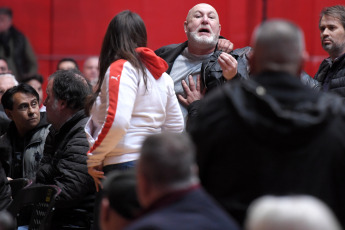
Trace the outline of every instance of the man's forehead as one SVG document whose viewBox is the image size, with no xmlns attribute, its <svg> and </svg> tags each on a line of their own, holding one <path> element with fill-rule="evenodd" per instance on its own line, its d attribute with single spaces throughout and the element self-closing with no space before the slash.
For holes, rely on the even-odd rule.
<svg viewBox="0 0 345 230">
<path fill-rule="evenodd" d="M 13 96 L 13 101 L 15 104 L 19 104 L 24 103 L 29 101 L 30 102 L 34 100 L 37 100 L 37 98 L 33 95 L 29 93 L 20 92 L 16 92 Z"/>
<path fill-rule="evenodd" d="M 196 12 L 201 12 L 214 13 L 218 16 L 217 12 L 212 6 L 208 4 L 202 3 L 203 4 L 199 4 L 193 7 L 189 12 L 187 16 L 187 18 Z"/>
<path fill-rule="evenodd" d="M 0 79 L 1 77 L 0 82 L 0 86 L 4 87 L 6 86 L 10 86 L 10 88 L 14 86 L 15 86 L 15 85 L 14 81 L 10 78 L 12 77 L 5 76 L 1 76 Z"/>
<path fill-rule="evenodd" d="M 328 15 L 324 15 L 321 19 L 320 21 L 320 25 L 322 23 L 326 24 L 324 23 L 331 24 L 341 24 L 341 20 L 337 17 Z"/>
</svg>

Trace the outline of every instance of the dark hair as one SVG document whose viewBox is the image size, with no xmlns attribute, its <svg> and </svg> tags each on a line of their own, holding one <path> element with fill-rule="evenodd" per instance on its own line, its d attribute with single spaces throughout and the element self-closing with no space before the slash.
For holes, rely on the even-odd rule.
<svg viewBox="0 0 345 230">
<path fill-rule="evenodd" d="M 187 134 L 173 133 L 163 133 L 159 134 L 148 136 L 143 143 L 139 160 L 139 170 L 149 183 L 158 187 L 171 187 L 183 183 L 187 183 L 196 176 L 191 169 L 194 164 L 195 166 L 195 147 L 191 140 Z"/>
<path fill-rule="evenodd" d="M 59 69 L 59 65 L 63 62 L 71 62 L 75 64 L 77 70 L 79 70 L 79 67 L 75 59 L 71 58 L 63 58 L 61 59 L 60 59 L 57 65 L 57 70 L 61 70 Z"/>
<path fill-rule="evenodd" d="M 336 6 L 327 7 L 323 8 L 320 15 L 319 25 L 320 25 L 322 17 L 325 15 L 334 17 L 340 20 L 341 23 L 344 29 L 345 29 L 345 6 L 341 5 L 334 5 Z"/>
<path fill-rule="evenodd" d="M 22 83 L 26 83 L 32 80 L 36 80 L 42 84 L 43 84 L 44 79 L 43 79 L 42 75 L 38 74 L 34 74 L 32 75 L 31 75 L 21 81 Z"/>
<path fill-rule="evenodd" d="M 88 103 L 86 111 L 88 115 L 94 102 L 97 96 L 100 91 L 106 72 L 112 62 L 120 59 L 124 59 L 131 63 L 136 69 L 144 75 L 144 81 L 146 86 L 146 77 L 145 66 L 141 60 L 139 54 L 134 50 L 138 47 L 147 47 L 147 34 L 145 25 L 143 21 L 139 15 L 135 13 L 128 10 L 125 10 L 116 15 L 110 22 L 103 40 L 103 42 L 99 59 L 99 64 L 100 70 L 99 74 L 98 87 L 94 96 Z"/>
<path fill-rule="evenodd" d="M 4 93 L 1 99 L 1 102 L 4 108 L 7 109 L 12 110 L 13 108 L 13 95 L 18 92 L 26 94 L 30 94 L 36 97 L 37 101 L 39 101 L 39 96 L 37 92 L 34 88 L 29 85 L 24 83 L 20 83 L 20 84 L 9 89 Z"/>
<path fill-rule="evenodd" d="M 48 78 L 50 79 L 54 79 L 52 89 L 54 96 L 57 100 L 65 100 L 68 108 L 75 110 L 79 110 L 84 108 L 86 99 L 92 92 L 92 87 L 90 83 L 85 79 L 80 71 L 75 69 L 69 70 L 58 70 Z"/>
<path fill-rule="evenodd" d="M 138 216 L 139 212 L 141 211 L 141 207 L 138 200 L 136 189 L 136 184 L 137 186 L 135 171 L 134 169 L 131 169 L 123 171 L 115 171 L 110 173 L 106 178 L 103 184 L 103 188 L 102 192 L 104 197 L 108 198 L 110 206 L 113 209 L 120 215 L 126 219 L 131 220 Z"/>
<path fill-rule="evenodd" d="M 10 17 L 12 20 L 13 14 L 11 8 L 7 7 L 0 7 L 0 15 L 6 15 Z"/>
</svg>

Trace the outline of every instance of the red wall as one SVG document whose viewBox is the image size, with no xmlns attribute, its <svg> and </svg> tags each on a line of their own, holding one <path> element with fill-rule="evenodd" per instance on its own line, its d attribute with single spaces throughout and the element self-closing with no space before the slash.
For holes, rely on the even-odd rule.
<svg viewBox="0 0 345 230">
<path fill-rule="evenodd" d="M 114 15 L 123 10 L 129 9 L 140 14 L 146 24 L 148 35 L 148 46 L 153 49 L 169 44 L 183 42 L 186 38 L 183 29 L 183 23 L 189 9 L 201 1 L 191 0 L 176 0 L 172 1 L 162 0 L 130 0 L 124 1 L 102 0 L 1 0 L 0 5 L 12 7 L 14 14 L 14 25 L 27 35 L 35 51 L 39 61 L 39 71 L 46 78 L 55 71 L 57 61 L 63 57 L 74 57 L 82 68 L 83 59 L 90 55 L 99 55 L 102 39 L 108 23 Z M 321 49 L 318 27 L 319 13 L 323 7 L 338 4 L 345 4 L 344 0 L 238 0 L 214 0 L 209 2 L 217 9 L 222 27 L 221 34 L 233 42 L 236 49 L 250 44 L 250 40 L 253 29 L 260 23 L 263 17 L 263 2 L 266 1 L 267 8 L 267 18 L 286 18 L 296 23 L 305 31 L 306 47 L 311 57 L 305 67 L 306 72 L 312 76 L 316 73 L 319 63 L 328 55 Z"/>
</svg>

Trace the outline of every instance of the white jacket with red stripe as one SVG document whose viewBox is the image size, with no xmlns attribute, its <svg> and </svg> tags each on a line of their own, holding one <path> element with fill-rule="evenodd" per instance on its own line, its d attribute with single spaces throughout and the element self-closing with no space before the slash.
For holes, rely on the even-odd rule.
<svg viewBox="0 0 345 230">
<path fill-rule="evenodd" d="M 145 86 L 142 74 L 138 75 L 137 71 L 127 60 L 118 60 L 112 63 L 107 72 L 101 87 L 101 91 L 92 109 L 90 118 L 85 128 L 88 138 L 91 147 L 88 154 L 88 166 L 107 165 L 116 164 L 138 159 L 141 145 L 146 136 L 163 132 L 182 132 L 184 128 L 184 123 L 181 111 L 175 94 L 173 81 L 169 75 L 164 72 L 156 79 L 147 68 L 147 87 Z"/>
</svg>

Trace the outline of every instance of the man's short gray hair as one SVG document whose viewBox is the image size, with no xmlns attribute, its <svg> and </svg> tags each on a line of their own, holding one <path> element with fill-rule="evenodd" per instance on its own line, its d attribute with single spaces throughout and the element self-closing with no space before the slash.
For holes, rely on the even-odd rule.
<svg viewBox="0 0 345 230">
<path fill-rule="evenodd" d="M 164 188 L 172 188 L 182 186 L 189 185 L 196 180 L 195 159 L 195 148 L 188 135 L 184 134 L 163 133 L 161 134 L 149 136 L 144 142 L 142 146 L 140 159 L 139 160 L 139 165 L 140 171 L 149 183 L 157 187 Z"/>
</svg>

